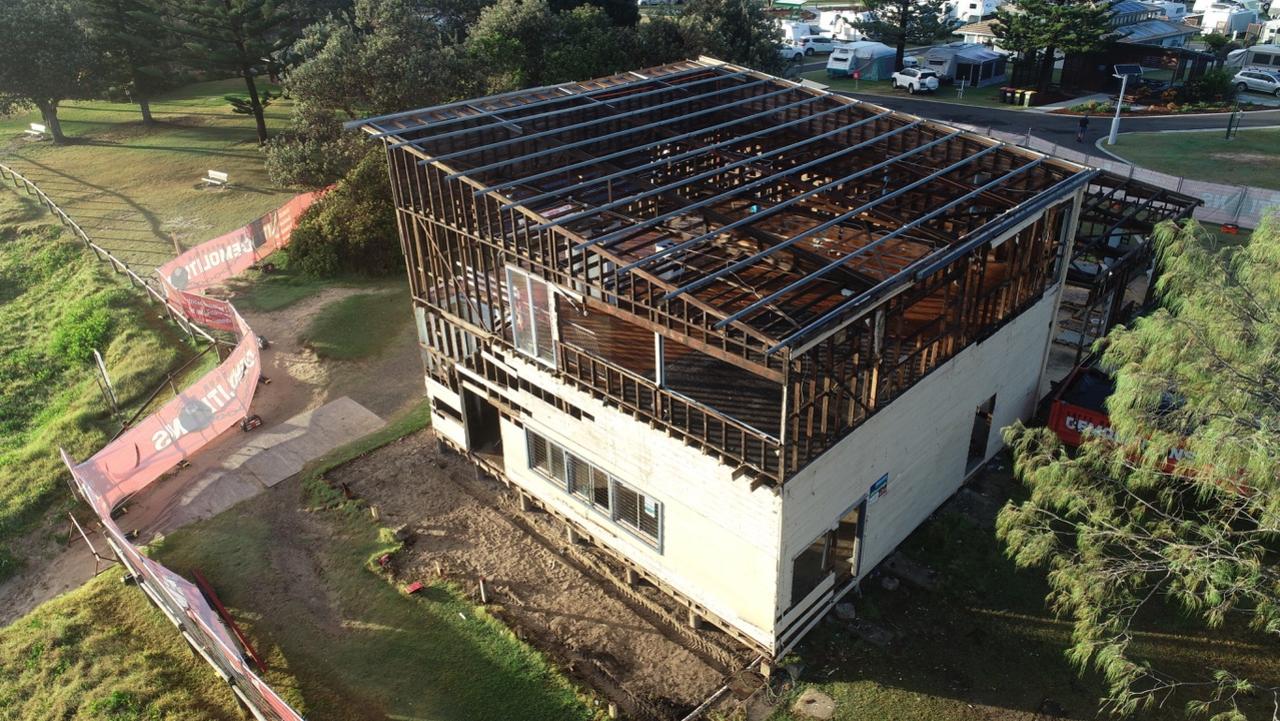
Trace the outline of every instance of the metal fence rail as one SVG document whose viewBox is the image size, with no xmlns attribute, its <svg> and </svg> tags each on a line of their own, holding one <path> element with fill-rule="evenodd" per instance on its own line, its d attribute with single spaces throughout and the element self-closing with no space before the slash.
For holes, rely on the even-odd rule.
<svg viewBox="0 0 1280 721">
<path fill-rule="evenodd" d="M 59 219 L 62 225 L 70 229 L 78 239 L 102 261 L 108 263 L 115 272 L 125 275 L 134 286 L 144 290 L 150 302 L 160 304 L 166 311 L 170 320 L 180 327 L 194 339 L 198 336 L 211 344 L 220 342 L 201 327 L 188 321 L 179 310 L 173 306 L 159 289 L 110 252 L 93 241 L 79 224 L 73 219 L 33 182 L 9 166 L 0 163 L 0 178 L 9 181 L 17 188 L 23 189 L 30 196 L 36 197 L 43 206 Z"/>
<path fill-rule="evenodd" d="M 1194 217 L 1198 220 L 1217 224 L 1234 223 L 1244 228 L 1256 228 L 1264 214 L 1270 209 L 1280 208 L 1280 191 L 1247 186 L 1225 185 L 1167 174 L 1140 167 L 1111 158 L 1105 158 L 1036 137 L 1029 132 L 1019 134 L 952 122 L 956 126 L 996 139 L 1016 144 L 1029 149 L 1111 172 L 1201 199 L 1205 203 L 1195 210 Z"/>
<path fill-rule="evenodd" d="M 104 532 L 115 555 L 152 602 L 174 625 L 193 650 L 227 683 L 238 701 L 258 721 L 300 721 L 301 717 L 267 684 L 249 668 L 244 658 L 219 639 L 219 633 L 200 617 L 189 600 L 184 600 L 174 578 L 167 580 L 157 572 L 173 573 L 155 563 L 148 563 L 129 543 L 112 524 L 105 524 Z M 222 343 L 202 328 L 186 319 L 180 309 L 171 304 L 163 293 L 121 260 L 91 239 L 82 227 L 33 182 L 6 165 L 0 163 L 0 177 L 34 197 L 67 227 L 102 261 L 109 263 L 116 272 L 126 275 L 133 285 L 144 290 L 149 300 L 164 307 L 170 319 L 190 335 L 193 341 L 198 337 L 216 345 Z M 64 451 L 63 459 L 75 479 L 75 468 Z M 80 485 L 73 481 L 73 488 Z"/>
</svg>

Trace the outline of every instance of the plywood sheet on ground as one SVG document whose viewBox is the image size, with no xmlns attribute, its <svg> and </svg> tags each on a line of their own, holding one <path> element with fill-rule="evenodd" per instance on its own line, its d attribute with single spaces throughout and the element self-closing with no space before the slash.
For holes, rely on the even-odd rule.
<svg viewBox="0 0 1280 721">
<path fill-rule="evenodd" d="M 381 418 L 350 398 L 340 397 L 320 407 L 301 413 L 273 426 L 261 428 L 247 435 L 237 429 L 230 431 L 192 460 L 192 466 L 146 489 L 129 504 L 129 513 L 119 520 L 125 529 L 136 529 L 143 539 L 176 529 L 194 521 L 213 516 L 300 472 L 305 464 L 344 444 L 381 428 L 385 424 Z"/>
</svg>

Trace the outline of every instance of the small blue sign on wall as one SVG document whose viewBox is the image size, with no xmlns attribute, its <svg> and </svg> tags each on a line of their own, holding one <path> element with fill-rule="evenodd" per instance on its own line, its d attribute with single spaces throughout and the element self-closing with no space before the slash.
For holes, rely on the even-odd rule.
<svg viewBox="0 0 1280 721">
<path fill-rule="evenodd" d="M 886 473 L 871 485 L 868 494 L 868 504 L 875 503 L 879 498 L 887 493 L 887 489 L 889 474 Z"/>
</svg>

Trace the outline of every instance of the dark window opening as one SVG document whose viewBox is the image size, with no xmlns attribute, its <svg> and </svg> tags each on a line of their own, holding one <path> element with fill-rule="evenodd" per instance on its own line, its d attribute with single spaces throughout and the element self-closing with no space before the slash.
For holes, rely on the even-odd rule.
<svg viewBox="0 0 1280 721">
<path fill-rule="evenodd" d="M 502 453 L 502 443 L 498 410 L 495 405 L 486 398 L 463 388 L 464 422 L 468 449 L 476 453 L 501 457 Z"/>
<path fill-rule="evenodd" d="M 993 413 L 997 395 L 993 395 L 976 408 L 969 445 L 966 466 L 966 472 L 973 472 L 985 459 L 993 423 Z"/>
<path fill-rule="evenodd" d="M 801 553 L 793 561 L 791 596 L 791 606 L 793 607 L 804 599 L 825 580 L 831 570 L 830 557 L 830 549 L 834 531 L 827 531 L 817 538 Z"/>
</svg>

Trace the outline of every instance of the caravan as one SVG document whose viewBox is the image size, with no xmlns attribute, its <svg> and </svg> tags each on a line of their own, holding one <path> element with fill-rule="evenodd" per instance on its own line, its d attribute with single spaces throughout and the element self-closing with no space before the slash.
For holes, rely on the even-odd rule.
<svg viewBox="0 0 1280 721">
<path fill-rule="evenodd" d="M 845 77 L 857 77 L 863 80 L 885 80 L 890 79 L 895 70 L 896 49 L 880 43 L 867 41 L 839 44 L 828 58 L 826 72 L 830 78 Z"/>
<path fill-rule="evenodd" d="M 874 19 L 871 13 L 864 11 L 860 12 L 847 9 L 839 10 L 824 10 L 819 12 L 818 23 L 825 33 L 832 35 L 836 40 L 844 42 L 854 42 L 864 40 L 868 37 L 858 27 L 859 23 L 869 22 Z"/>
</svg>

